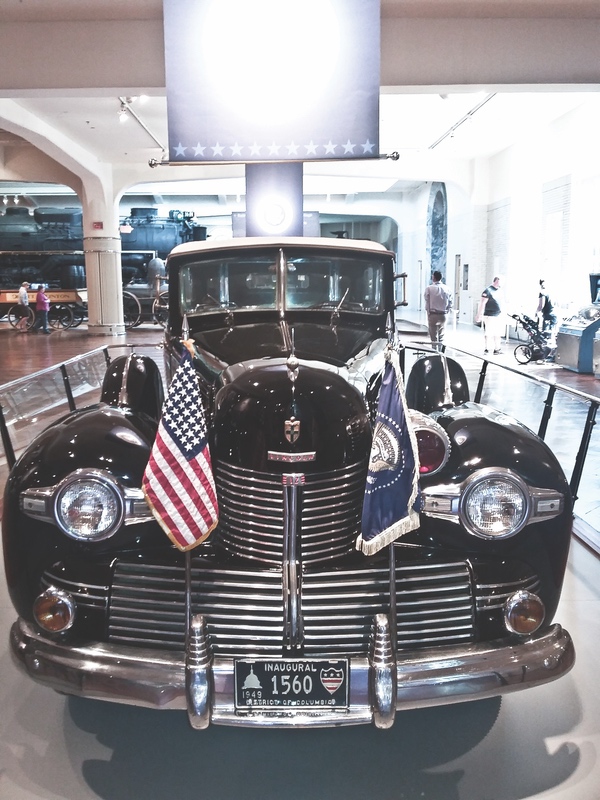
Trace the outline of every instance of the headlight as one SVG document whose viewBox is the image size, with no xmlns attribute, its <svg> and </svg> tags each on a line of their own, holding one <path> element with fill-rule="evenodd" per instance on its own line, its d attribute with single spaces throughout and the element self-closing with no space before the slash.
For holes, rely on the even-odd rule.
<svg viewBox="0 0 600 800">
<path fill-rule="evenodd" d="M 502 539 L 514 535 L 528 525 L 554 518 L 563 512 L 565 506 L 564 495 L 556 490 L 528 485 L 519 475 L 510 469 L 497 467 L 479 469 L 460 484 L 443 484 L 423 487 L 422 492 L 422 513 L 431 517 L 462 524 L 470 534 L 488 540 Z"/>
<path fill-rule="evenodd" d="M 113 535 L 121 525 L 129 525 L 152 521 L 153 517 L 140 488 L 122 486 L 109 471 L 82 468 L 74 471 L 58 483 L 52 486 L 24 489 L 20 495 L 20 509 L 29 516 L 58 526 L 63 533 L 79 541 L 100 541 Z"/>
<path fill-rule="evenodd" d="M 100 471 L 92 472 L 77 471 L 62 482 L 54 500 L 54 513 L 57 524 L 65 534 L 77 540 L 96 541 L 110 537 L 122 523 L 124 512 L 123 498 L 119 489 L 107 474 Z"/>
<path fill-rule="evenodd" d="M 461 499 L 459 512 L 461 520 L 466 529 L 475 535 L 487 539 L 500 539 L 510 537 L 522 529 L 527 522 L 530 510 L 530 499 L 528 487 L 517 475 L 506 470 L 490 471 L 482 470 L 467 483 Z"/>
<path fill-rule="evenodd" d="M 76 540 L 96 541 L 108 538 L 121 526 L 124 513 L 123 497 L 116 485 L 103 474 L 99 472 L 80 477 L 75 473 L 63 483 L 55 498 L 54 512 L 57 524 L 65 534 Z"/>
</svg>

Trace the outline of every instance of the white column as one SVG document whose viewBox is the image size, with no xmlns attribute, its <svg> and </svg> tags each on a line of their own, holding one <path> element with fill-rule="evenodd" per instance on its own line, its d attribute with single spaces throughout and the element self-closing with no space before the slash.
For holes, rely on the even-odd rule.
<svg viewBox="0 0 600 800">
<path fill-rule="evenodd" d="M 88 332 L 93 335 L 124 335 L 122 288 L 121 259 L 121 238 L 108 236 L 100 237 L 84 237 L 85 262 L 88 294 Z"/>
</svg>

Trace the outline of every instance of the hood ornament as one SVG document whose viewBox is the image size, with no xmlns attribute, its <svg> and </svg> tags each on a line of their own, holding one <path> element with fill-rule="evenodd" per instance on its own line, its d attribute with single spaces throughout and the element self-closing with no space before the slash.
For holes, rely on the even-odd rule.
<svg viewBox="0 0 600 800">
<path fill-rule="evenodd" d="M 289 418 L 291 419 L 285 421 L 284 426 L 284 432 L 286 440 L 291 444 L 293 444 L 299 439 L 300 435 L 300 420 L 298 420 L 294 417 Z"/>
<path fill-rule="evenodd" d="M 295 355 L 295 333 L 293 327 L 291 330 L 291 350 L 286 362 L 288 377 L 292 384 L 296 381 L 298 375 L 299 361 Z"/>
</svg>

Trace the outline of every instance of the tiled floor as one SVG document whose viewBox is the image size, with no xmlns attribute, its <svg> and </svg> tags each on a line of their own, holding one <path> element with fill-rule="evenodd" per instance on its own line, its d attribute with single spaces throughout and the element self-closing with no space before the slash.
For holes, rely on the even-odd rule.
<svg viewBox="0 0 600 800">
<path fill-rule="evenodd" d="M 503 698 L 399 714 L 390 732 L 361 727 L 316 731 L 253 731 L 214 727 L 204 732 L 193 732 L 184 714 L 146 710 L 65 697 L 38 686 L 15 669 L 5 646 L 14 614 L 2 580 L 0 584 L 0 800 L 172 800 L 386 800 L 600 800 L 600 695 L 597 676 L 600 659 L 600 562 L 593 552 L 574 539 L 557 620 L 573 634 L 578 658 L 572 672 L 557 682 Z M 532 392 L 492 376 L 521 409 Z M 571 440 L 559 423 L 556 439 Z M 454 344 L 464 346 L 466 336 L 456 333 Z M 477 374 L 478 364 L 468 369 Z"/>
</svg>

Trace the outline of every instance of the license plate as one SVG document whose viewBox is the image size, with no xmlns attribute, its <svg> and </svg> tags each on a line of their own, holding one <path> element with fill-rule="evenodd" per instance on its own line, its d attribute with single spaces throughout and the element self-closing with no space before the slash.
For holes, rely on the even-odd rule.
<svg viewBox="0 0 600 800">
<path fill-rule="evenodd" d="M 235 661 L 235 705 L 237 709 L 273 710 L 287 708 L 309 708 L 313 711 L 348 707 L 348 659 L 332 660 L 248 660 Z"/>
</svg>

